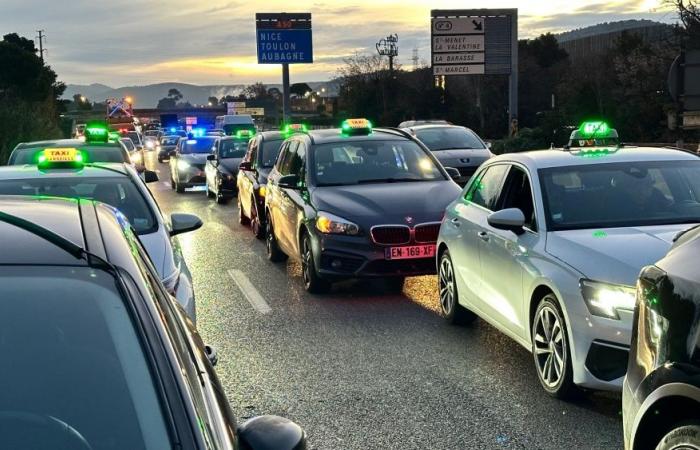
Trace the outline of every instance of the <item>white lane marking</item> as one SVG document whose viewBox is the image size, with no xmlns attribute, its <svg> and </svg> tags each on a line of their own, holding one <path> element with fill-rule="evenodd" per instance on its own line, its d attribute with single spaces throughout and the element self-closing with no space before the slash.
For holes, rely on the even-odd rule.
<svg viewBox="0 0 700 450">
<path fill-rule="evenodd" d="M 243 272 L 239 270 L 232 269 L 227 272 L 237 285 L 240 290 L 254 309 L 263 314 L 271 313 L 272 309 Z"/>
</svg>

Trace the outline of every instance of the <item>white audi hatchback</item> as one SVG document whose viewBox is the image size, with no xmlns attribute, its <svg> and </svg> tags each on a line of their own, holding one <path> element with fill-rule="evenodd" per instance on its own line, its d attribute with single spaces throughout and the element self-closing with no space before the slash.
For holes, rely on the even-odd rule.
<svg viewBox="0 0 700 450">
<path fill-rule="evenodd" d="M 635 283 L 641 268 L 658 260 L 667 252 L 677 234 L 700 221 L 700 157 L 686 152 L 672 149 L 621 147 L 537 151 L 503 155 L 491 159 L 484 164 L 456 200 L 448 206 L 440 231 L 437 256 L 441 305 L 445 318 L 454 323 L 467 323 L 479 316 L 532 352 L 537 374 L 544 389 L 552 395 L 563 399 L 578 386 L 606 390 L 620 390 L 626 369 L 635 299 Z"/>
</svg>

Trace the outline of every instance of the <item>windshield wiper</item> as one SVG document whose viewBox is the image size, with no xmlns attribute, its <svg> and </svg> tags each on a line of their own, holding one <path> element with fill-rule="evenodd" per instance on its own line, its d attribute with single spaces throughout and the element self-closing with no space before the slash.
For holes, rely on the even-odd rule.
<svg viewBox="0 0 700 450">
<path fill-rule="evenodd" d="M 381 178 L 377 179 L 366 179 L 358 180 L 358 184 L 382 183 L 408 182 L 414 182 L 427 181 L 427 180 L 412 178 Z"/>
<path fill-rule="evenodd" d="M 465 150 L 480 149 L 482 148 L 466 147 L 444 147 L 446 148 L 441 148 L 433 149 L 433 151 L 453 150 Z"/>
</svg>

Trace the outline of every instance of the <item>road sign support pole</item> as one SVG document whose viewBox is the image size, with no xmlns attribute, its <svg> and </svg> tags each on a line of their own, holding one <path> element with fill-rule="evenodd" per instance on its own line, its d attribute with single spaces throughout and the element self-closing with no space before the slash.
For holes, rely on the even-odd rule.
<svg viewBox="0 0 700 450">
<path fill-rule="evenodd" d="M 509 82 L 509 116 L 508 127 L 509 133 L 513 123 L 513 120 L 518 118 L 518 38 L 518 17 L 517 13 L 511 15 L 511 35 L 516 37 L 512 39 L 511 60 L 511 70 Z"/>
<path fill-rule="evenodd" d="M 289 64 L 285 63 L 282 66 L 283 92 L 283 122 L 288 123 L 291 119 L 290 96 L 290 85 Z"/>
</svg>

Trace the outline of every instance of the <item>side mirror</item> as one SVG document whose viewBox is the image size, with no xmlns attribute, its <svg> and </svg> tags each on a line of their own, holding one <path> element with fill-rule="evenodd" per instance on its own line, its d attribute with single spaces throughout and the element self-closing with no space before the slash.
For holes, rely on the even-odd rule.
<svg viewBox="0 0 700 450">
<path fill-rule="evenodd" d="M 497 229 L 512 231 L 517 234 L 521 234 L 523 231 L 523 227 L 525 223 L 525 218 L 523 212 L 517 208 L 510 208 L 492 213 L 486 218 L 489 225 Z"/>
<path fill-rule="evenodd" d="M 288 419 L 277 416 L 267 415 L 252 418 L 246 421 L 238 427 L 237 434 L 242 444 L 241 448 L 256 450 L 302 450 L 307 448 L 305 432 L 300 426 Z"/>
<path fill-rule="evenodd" d="M 299 178 L 298 175 L 290 174 L 291 175 L 286 175 L 279 178 L 277 183 L 280 188 L 294 189 L 298 189 Z"/>
<path fill-rule="evenodd" d="M 252 165 L 250 161 L 244 161 L 239 164 L 239 170 L 242 171 L 251 171 L 252 169 Z"/>
<path fill-rule="evenodd" d="M 191 214 L 179 213 L 173 213 L 171 216 L 171 228 L 170 235 L 173 236 L 179 234 L 196 230 L 200 228 L 203 224 L 200 218 L 196 216 Z"/>
<path fill-rule="evenodd" d="M 218 361 L 218 354 L 216 350 L 213 346 L 207 345 L 205 345 L 205 351 L 207 358 L 213 367 L 214 365 L 215 367 Z"/>
<path fill-rule="evenodd" d="M 493 145 L 492 142 L 488 141 L 490 142 L 486 142 L 486 145 L 489 150 L 491 149 Z"/>
<path fill-rule="evenodd" d="M 209 161 L 216 161 L 216 159 L 217 159 L 215 154 L 211 154 L 207 155 L 206 159 Z"/>
<path fill-rule="evenodd" d="M 144 173 L 144 180 L 146 183 L 150 183 L 159 181 L 159 178 L 156 172 L 150 170 L 146 170 L 142 173 Z"/>
<path fill-rule="evenodd" d="M 457 180 L 462 177 L 461 176 L 459 170 L 455 168 L 450 167 L 446 167 L 445 169 L 449 176 L 454 180 Z"/>
</svg>

